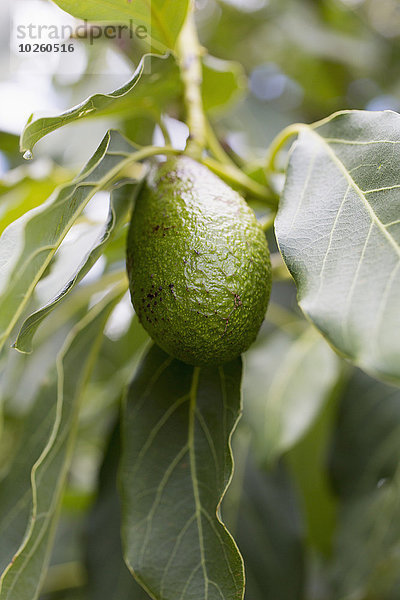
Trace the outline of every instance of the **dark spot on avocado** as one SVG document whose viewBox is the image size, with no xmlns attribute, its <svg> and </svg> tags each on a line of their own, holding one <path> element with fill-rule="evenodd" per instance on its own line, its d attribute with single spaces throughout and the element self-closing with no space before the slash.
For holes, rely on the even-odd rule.
<svg viewBox="0 0 400 600">
<path fill-rule="evenodd" d="M 170 283 L 168 287 L 169 287 L 171 292 L 175 299 L 176 299 L 176 295 L 174 289 L 174 284 Z"/>
</svg>

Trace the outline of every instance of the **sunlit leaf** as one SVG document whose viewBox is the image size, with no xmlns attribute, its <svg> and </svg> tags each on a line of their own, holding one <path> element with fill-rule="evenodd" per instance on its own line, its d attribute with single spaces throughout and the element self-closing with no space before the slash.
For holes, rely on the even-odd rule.
<svg viewBox="0 0 400 600">
<path fill-rule="evenodd" d="M 380 112 L 348 111 L 340 113 L 310 127 L 303 127 L 290 155 L 286 184 L 276 222 L 276 232 L 281 252 L 297 284 L 299 303 L 305 313 L 338 351 L 372 374 L 400 382 L 400 313 L 399 309 L 400 287 L 400 171 L 398 167 L 400 158 L 400 115 L 389 111 Z"/>
<path fill-rule="evenodd" d="M 160 56 L 148 54 L 142 58 L 131 80 L 116 90 L 108 94 L 94 94 L 78 105 L 59 115 L 42 117 L 31 115 L 22 133 L 20 141 L 20 148 L 21 152 L 32 151 L 36 143 L 46 135 L 68 124 L 82 119 L 108 116 L 112 115 L 119 118 L 150 114 L 153 118 L 157 118 L 161 110 L 173 99 L 180 96 L 181 86 L 177 66 L 173 56 Z"/>
<path fill-rule="evenodd" d="M 54 192 L 47 202 L 27 213 L 8 227 L 0 238 L 0 348 L 5 342 L 31 295 L 35 286 L 45 271 L 61 242 L 95 192 L 108 187 L 120 171 L 135 160 L 141 153 L 131 154 L 133 148 L 118 132 L 108 132 L 96 152 L 78 177 L 71 183 L 63 186 Z"/>
<path fill-rule="evenodd" d="M 59 177 L 50 177 L 40 180 L 36 180 L 29 177 L 25 177 L 14 185 L 5 185 L 1 191 L 0 214 L 0 234 L 14 221 L 19 218 L 27 212 L 44 202 L 50 195 L 56 186 L 62 183 Z"/>
<path fill-rule="evenodd" d="M 155 48 L 159 50 L 174 49 L 176 41 L 185 19 L 189 4 L 189 0 L 182 0 L 172 3 L 167 0 L 135 0 L 131 3 L 124 0 L 87 0 L 83 3 L 79 0 L 54 0 L 62 9 L 76 17 L 90 21 L 114 23 L 116 22 L 145 27 Z"/>
<path fill-rule="evenodd" d="M 137 579 L 153 598 L 167 600 L 198 598 L 240 600 L 243 596 L 243 566 L 236 545 L 217 515 L 218 507 L 232 473 L 232 460 L 229 442 L 240 412 L 240 390 L 241 364 L 238 360 L 218 368 L 201 369 L 189 366 L 173 359 L 154 346 L 144 360 L 129 390 L 123 424 L 123 446 L 120 485 L 122 496 L 122 528 L 125 559 Z"/>
<path fill-rule="evenodd" d="M 100 303 L 95 306 L 71 331 L 57 360 L 58 383 L 48 395 L 48 409 L 51 415 L 56 402 L 56 407 L 50 435 L 48 419 L 44 419 L 34 433 L 34 438 L 40 438 L 43 449 L 41 454 L 32 467 L 31 478 L 26 477 L 27 473 L 26 465 L 9 475 L 17 479 L 20 487 L 15 498 L 16 504 L 9 508 L 15 519 L 14 512 L 22 511 L 22 519 L 26 512 L 26 502 L 29 502 L 30 521 L 19 547 L 4 571 L 0 580 L 0 600 L 34 600 L 38 597 L 41 585 L 47 568 L 61 501 L 62 493 L 67 474 L 76 433 L 82 392 L 85 385 L 98 349 L 104 326 L 113 308 L 121 295 L 121 290 L 118 286 Z M 24 450 L 23 456 L 30 466 L 33 457 Z M 4 516 L 5 521 L 9 520 L 10 514 Z"/>
<path fill-rule="evenodd" d="M 245 414 L 254 431 L 256 443 L 260 457 L 270 463 L 298 442 L 311 426 L 321 411 L 338 377 L 339 360 L 321 337 L 310 326 L 300 335 L 295 335 L 288 332 L 278 331 L 269 335 L 261 335 L 255 345 L 248 351 L 247 356 L 244 382 Z"/>
<path fill-rule="evenodd" d="M 246 81 L 243 69 L 239 63 L 217 59 L 211 56 L 206 56 L 203 61 L 203 76 L 202 89 L 203 103 L 204 107 L 207 112 L 213 112 L 219 109 L 226 108 L 235 102 L 241 95 L 245 88 Z"/>
<path fill-rule="evenodd" d="M 136 192 L 136 188 L 135 184 L 130 184 L 113 192 L 111 197 L 109 217 L 104 230 L 100 238 L 88 255 L 83 257 L 79 268 L 71 280 L 70 279 L 62 290 L 44 307 L 32 314 L 24 321 L 15 343 L 15 348 L 20 351 L 29 353 L 32 349 L 32 340 L 35 333 L 40 324 L 47 316 L 69 293 L 83 278 L 92 267 L 101 255 L 113 231 L 119 227 L 123 222 L 132 206 L 134 196 Z"/>
</svg>

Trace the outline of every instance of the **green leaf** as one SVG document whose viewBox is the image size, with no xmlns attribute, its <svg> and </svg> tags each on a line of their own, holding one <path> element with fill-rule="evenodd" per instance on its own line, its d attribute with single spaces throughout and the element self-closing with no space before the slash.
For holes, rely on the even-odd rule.
<svg viewBox="0 0 400 600">
<path fill-rule="evenodd" d="M 0 143 L 1 151 L 7 154 L 12 156 L 11 157 L 17 153 L 18 145 L 18 136 L 12 133 L 0 130 Z"/>
<path fill-rule="evenodd" d="M 278 331 L 270 335 L 262 334 L 246 355 L 247 359 L 243 386 L 245 402 L 245 417 L 251 425 L 254 433 L 254 440 L 261 460 L 272 462 L 299 441 L 312 425 L 322 409 L 339 375 L 339 361 L 334 353 L 324 341 L 311 327 L 307 327 L 303 333 L 298 336 L 288 332 Z"/>
<path fill-rule="evenodd" d="M 30 474 L 33 466 L 40 456 L 51 432 L 54 423 L 55 411 L 54 399 L 56 395 L 55 385 L 47 384 L 42 387 L 32 409 L 25 420 L 23 430 L 15 457 L 9 467 L 8 475 L 1 481 L 0 488 L 0 574 L 6 568 L 19 548 L 28 524 L 31 511 L 32 495 L 30 488 Z"/>
<path fill-rule="evenodd" d="M 88 202 L 96 192 L 110 185 L 119 172 L 137 158 L 143 158 L 143 151 L 131 154 L 133 148 L 118 132 L 108 132 L 95 153 L 81 173 L 74 181 L 61 187 L 42 205 L 30 211 L 9 226 L 0 238 L 0 349 L 5 342 L 31 295 L 37 283 L 42 276 L 63 239 Z"/>
<path fill-rule="evenodd" d="M 400 448 L 400 390 L 396 387 L 379 382 L 357 370 L 349 382 L 341 399 L 337 425 L 333 442 L 331 462 L 332 475 L 336 492 L 343 498 L 362 496 L 374 491 L 381 480 L 393 477 L 399 464 Z"/>
<path fill-rule="evenodd" d="M 245 90 L 246 82 L 244 71 L 240 63 L 218 59 L 212 56 L 206 55 L 203 60 L 203 72 L 202 93 L 204 109 L 208 112 L 217 112 L 218 110 L 225 109 L 233 104 L 240 97 L 242 92 Z"/>
<path fill-rule="evenodd" d="M 400 115 L 389 111 L 381 112 L 347 111 L 335 115 L 310 127 L 301 127 L 298 140 L 294 145 L 290 157 L 285 187 L 276 222 L 276 233 L 282 255 L 296 282 L 300 306 L 321 332 L 337 350 L 367 371 L 377 376 L 400 382 L 400 313 L 399 308 L 400 286 L 400 188 L 399 184 L 400 138 Z"/>
<path fill-rule="evenodd" d="M 149 600 L 149 597 L 138 583 L 134 580 L 123 559 L 120 530 L 120 504 L 116 486 L 118 465 L 120 456 L 120 427 L 115 427 L 109 442 L 100 474 L 98 494 L 96 502 L 92 510 L 88 521 L 86 537 L 87 542 L 86 551 L 86 561 L 88 569 L 88 591 L 90 600 L 121 600 L 125 599 L 134 600 Z"/>
<path fill-rule="evenodd" d="M 400 593 L 400 498 L 399 494 L 400 478 L 399 464 L 400 442 L 400 390 L 372 379 L 360 371 L 356 371 L 347 386 L 341 400 L 337 426 L 331 456 L 333 479 L 340 503 L 340 519 L 336 534 L 336 550 L 331 566 L 332 598 L 378 598 L 382 600 L 396 600 Z"/>
<path fill-rule="evenodd" d="M 315 421 L 307 433 L 285 456 L 285 461 L 289 468 L 292 478 L 298 489 L 298 494 L 302 501 L 308 544 L 327 557 L 331 555 L 337 523 L 337 498 L 334 492 L 327 468 L 327 459 L 330 449 L 332 436 L 336 422 L 339 384 L 334 390 Z"/>
<path fill-rule="evenodd" d="M 36 143 L 46 135 L 68 124 L 82 119 L 107 116 L 111 115 L 119 118 L 136 116 L 142 114 L 152 114 L 153 118 L 157 118 L 161 109 L 167 105 L 170 101 L 181 93 L 181 86 L 178 68 L 173 56 L 159 56 L 147 54 L 141 60 L 131 80 L 116 90 L 108 94 L 95 94 L 76 106 L 61 114 L 50 117 L 36 117 L 31 115 L 22 133 L 20 141 L 20 152 L 32 151 Z"/>
<path fill-rule="evenodd" d="M 243 564 L 235 543 L 217 515 L 220 503 L 232 474 L 230 439 L 240 413 L 240 392 L 241 364 L 238 360 L 218 368 L 201 369 L 190 366 L 173 359 L 154 346 L 144 360 L 129 390 L 123 424 L 123 447 L 120 477 L 120 487 L 122 495 L 122 529 L 125 560 L 138 581 L 153 598 L 165 600 L 200 598 L 238 600 L 243 597 Z"/>
<path fill-rule="evenodd" d="M 300 511 L 293 486 L 282 464 L 277 464 L 272 471 L 263 472 L 257 465 L 251 454 L 247 461 L 243 481 L 242 493 L 238 510 L 236 536 L 243 555 L 246 568 L 246 597 L 250 600 L 303 600 L 305 572 L 303 538 L 303 530 Z"/>
<path fill-rule="evenodd" d="M 55 398 L 57 398 L 56 412 L 50 436 L 48 436 L 49 427 L 46 418 L 33 434 L 40 439 L 45 447 L 40 456 L 33 466 L 31 473 L 32 489 L 28 477 L 24 482 L 19 479 L 21 472 L 26 474 L 26 469 L 11 473 L 20 483 L 19 500 L 15 506 L 25 505 L 27 495 L 31 506 L 31 519 L 25 535 L 18 550 L 3 573 L 0 582 L 0 600 L 35 600 L 38 596 L 47 568 L 59 512 L 62 493 L 69 467 L 76 434 L 81 396 L 101 341 L 102 331 L 113 308 L 121 296 L 121 287 L 116 287 L 103 301 L 95 306 L 71 331 L 57 360 L 58 382 L 53 394 L 49 394 L 48 409 L 51 413 Z M 24 456 L 30 465 L 32 458 L 24 449 Z"/>
<path fill-rule="evenodd" d="M 44 179 L 38 180 L 28 176 L 22 178 L 13 185 L 7 185 L 6 182 L 2 182 L 2 188 L 0 191 L 1 196 L 0 213 L 0 236 L 6 228 L 6 227 L 25 213 L 39 205 L 46 200 L 53 191 L 56 186 L 64 182 L 66 178 L 61 179 L 56 171 Z"/>
<path fill-rule="evenodd" d="M 159 50 L 174 49 L 176 41 L 186 17 L 189 5 L 189 0 L 181 0 L 177 2 L 171 2 L 167 0 L 135 0 L 131 3 L 124 0 L 87 0 L 83 3 L 79 0 L 54 0 L 58 6 L 75 17 L 93 22 L 124 23 L 145 27 L 155 47 Z"/>
<path fill-rule="evenodd" d="M 110 203 L 110 210 L 108 220 L 102 235 L 88 255 L 83 258 L 80 266 L 75 274 L 60 292 L 45 306 L 29 316 L 23 323 L 14 346 L 21 352 L 30 353 L 32 350 L 32 342 L 34 334 L 41 323 L 54 308 L 63 300 L 91 269 L 101 255 L 113 231 L 118 229 L 124 221 L 132 205 L 137 189 L 136 184 L 129 184 L 112 192 Z"/>
</svg>

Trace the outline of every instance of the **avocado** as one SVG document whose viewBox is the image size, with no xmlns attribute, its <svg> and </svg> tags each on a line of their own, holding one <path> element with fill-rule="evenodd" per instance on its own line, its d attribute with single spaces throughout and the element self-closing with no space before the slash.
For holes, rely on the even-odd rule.
<svg viewBox="0 0 400 600">
<path fill-rule="evenodd" d="M 132 303 L 140 321 L 153 340 L 166 352 L 182 361 L 196 366 L 217 365 L 232 360 L 246 350 L 255 339 L 264 318 L 270 296 L 271 272 L 269 253 L 265 236 L 253 212 L 241 196 L 203 165 L 186 156 L 180 156 L 169 159 L 152 167 L 138 196 L 132 217 L 127 244 L 127 267 Z"/>
</svg>

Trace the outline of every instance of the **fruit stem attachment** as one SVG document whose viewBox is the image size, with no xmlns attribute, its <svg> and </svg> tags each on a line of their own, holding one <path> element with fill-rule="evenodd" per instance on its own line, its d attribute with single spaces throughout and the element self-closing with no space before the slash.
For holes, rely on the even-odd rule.
<svg viewBox="0 0 400 600">
<path fill-rule="evenodd" d="M 234 186 L 238 187 L 253 197 L 261 200 L 266 205 L 276 211 L 278 203 L 278 198 L 271 189 L 255 181 L 248 176 L 236 166 L 223 164 L 216 160 L 210 157 L 203 157 L 201 162 L 220 177 Z"/>
<path fill-rule="evenodd" d="M 203 105 L 201 89 L 202 79 L 202 70 L 201 57 L 203 50 L 199 42 L 194 20 L 193 11 L 192 6 L 189 10 L 187 18 L 179 36 L 177 46 L 177 57 L 184 89 L 184 100 L 187 116 L 187 123 L 189 130 L 189 137 L 185 153 L 195 159 L 200 159 L 206 144 L 206 120 Z"/>
<path fill-rule="evenodd" d="M 224 164 L 236 166 L 234 162 L 224 149 L 221 144 L 210 123 L 207 119 L 206 122 L 206 128 L 207 144 L 210 151 L 213 156 L 222 163 Z"/>
</svg>

